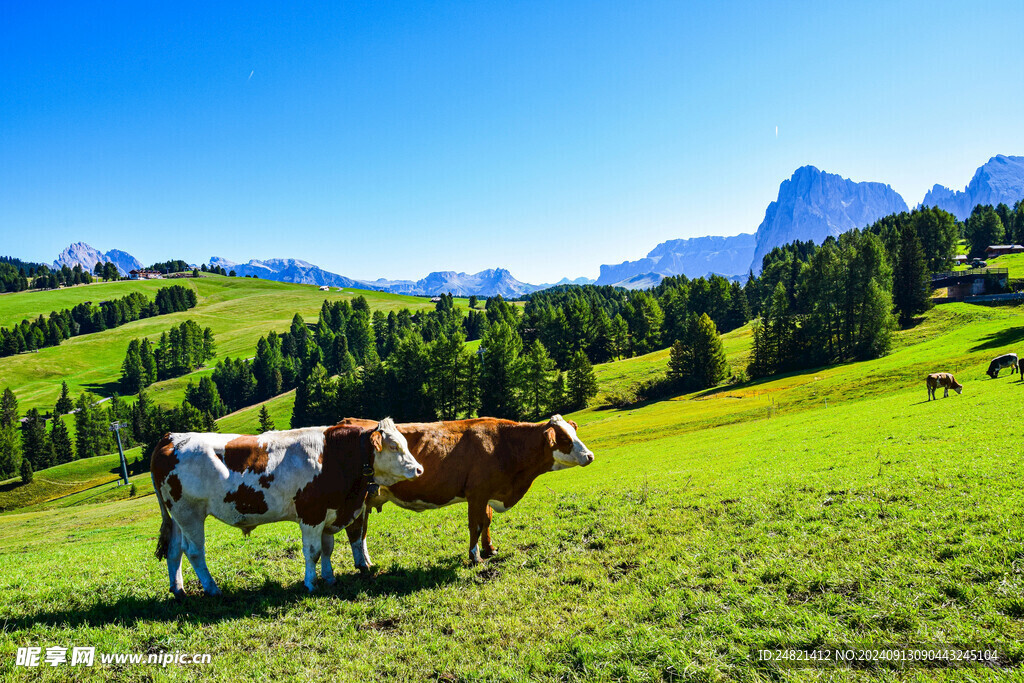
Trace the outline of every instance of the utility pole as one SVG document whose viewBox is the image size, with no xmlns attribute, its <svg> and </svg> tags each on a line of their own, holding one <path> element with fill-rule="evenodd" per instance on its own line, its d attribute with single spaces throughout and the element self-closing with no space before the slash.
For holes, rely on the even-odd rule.
<svg viewBox="0 0 1024 683">
<path fill-rule="evenodd" d="M 119 421 L 115 421 L 111 423 L 110 431 L 114 432 L 116 436 L 118 448 L 120 456 L 123 484 L 126 485 L 129 483 L 126 459 L 124 453 L 118 429 L 127 427 L 127 425 Z"/>
</svg>

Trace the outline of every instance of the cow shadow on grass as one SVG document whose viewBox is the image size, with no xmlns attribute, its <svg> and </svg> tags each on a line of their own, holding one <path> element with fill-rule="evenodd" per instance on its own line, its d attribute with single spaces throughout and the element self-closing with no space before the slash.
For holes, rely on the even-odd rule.
<svg viewBox="0 0 1024 683">
<path fill-rule="evenodd" d="M 986 336 L 981 342 L 970 349 L 973 351 L 987 350 L 1000 348 L 1019 343 L 1024 339 L 1024 326 L 1018 326 L 1005 328 Z"/>
<path fill-rule="evenodd" d="M 176 601 L 173 597 L 126 595 L 114 601 L 63 610 L 46 611 L 9 619 L 0 618 L 0 628 L 8 632 L 27 629 L 40 625 L 68 628 L 82 626 L 97 627 L 111 624 L 130 627 L 138 623 L 179 621 L 202 625 L 249 617 L 266 617 L 280 614 L 284 610 L 305 600 L 338 600 L 351 601 L 367 597 L 402 596 L 456 582 L 461 561 L 453 559 L 449 562 L 416 568 L 388 568 L 369 575 L 338 572 L 337 581 L 332 588 L 319 583 L 313 594 L 307 591 L 301 581 L 286 586 L 269 580 L 259 587 L 235 590 L 225 589 L 222 596 L 208 597 L 199 592 L 197 582 L 186 580 L 187 597 Z"/>
</svg>

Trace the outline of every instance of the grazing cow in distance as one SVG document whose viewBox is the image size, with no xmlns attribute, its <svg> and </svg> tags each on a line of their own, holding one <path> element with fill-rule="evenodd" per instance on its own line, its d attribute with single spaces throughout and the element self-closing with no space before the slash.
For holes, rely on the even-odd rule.
<svg viewBox="0 0 1024 683">
<path fill-rule="evenodd" d="M 943 372 L 944 373 L 934 373 L 927 375 L 926 382 L 928 393 L 928 400 L 936 399 L 935 392 L 938 387 L 944 387 L 944 398 L 948 396 L 949 389 L 952 388 L 959 396 L 963 389 L 962 385 L 957 382 L 952 374 Z"/>
<path fill-rule="evenodd" d="M 399 424 L 398 428 L 408 441 L 410 449 L 425 471 L 418 479 L 381 487 L 375 495 L 368 496 L 366 514 L 347 530 L 356 566 L 363 570 L 372 566 L 365 543 L 370 508 L 380 509 L 383 504 L 390 501 L 403 508 L 421 511 L 463 502 L 468 503 L 469 559 L 474 564 L 495 554 L 489 531 L 493 511 L 506 512 L 525 495 L 535 478 L 546 472 L 591 464 L 595 455 L 579 440 L 576 424 L 557 415 L 540 424 L 488 418 L 444 422 Z M 365 420 L 347 419 L 339 423 L 365 426 L 372 423 Z"/>
<path fill-rule="evenodd" d="M 208 596 L 221 593 L 206 567 L 204 530 L 206 517 L 210 515 L 241 530 L 246 534 L 259 525 L 280 521 L 292 521 L 300 524 L 305 562 L 305 586 L 312 592 L 316 578 L 316 561 L 320 559 L 323 579 L 329 584 L 335 582 L 330 560 L 334 542 L 333 534 L 362 515 L 369 483 L 388 485 L 422 474 L 422 468 L 411 455 L 406 439 L 389 419 L 360 426 L 316 427 L 266 433 L 260 436 L 208 433 L 173 433 L 165 435 L 153 451 L 150 470 L 162 517 L 156 558 L 166 558 L 171 591 L 177 598 L 184 595 L 180 560 L 185 553 Z"/>
<path fill-rule="evenodd" d="M 1017 354 L 1013 353 L 1007 353 L 992 360 L 986 373 L 993 379 L 997 378 L 1000 370 L 1011 367 L 1011 376 L 1014 372 L 1019 371 L 1018 358 Z"/>
</svg>

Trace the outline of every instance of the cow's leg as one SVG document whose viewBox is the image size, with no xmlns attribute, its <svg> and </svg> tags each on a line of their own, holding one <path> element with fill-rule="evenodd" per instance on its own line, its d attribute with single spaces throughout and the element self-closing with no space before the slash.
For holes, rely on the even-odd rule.
<svg viewBox="0 0 1024 683">
<path fill-rule="evenodd" d="M 371 508 L 368 505 L 364 507 L 360 517 L 350 524 L 346 529 L 352 552 L 355 567 L 362 571 L 369 570 L 373 565 L 366 546 L 366 538 L 368 527 L 368 521 Z"/>
<path fill-rule="evenodd" d="M 181 530 L 176 521 L 172 520 L 172 530 L 166 558 L 170 585 L 170 590 L 175 597 L 179 598 L 184 597 L 182 570 L 182 559 L 184 542 Z"/>
<path fill-rule="evenodd" d="M 481 545 L 481 557 L 485 559 L 489 558 L 495 555 L 497 551 L 495 547 L 491 544 L 490 526 L 493 516 L 493 509 L 487 504 L 485 511 L 485 522 L 480 539 Z"/>
<path fill-rule="evenodd" d="M 487 513 L 488 503 L 486 498 L 476 498 L 470 497 L 468 500 L 468 521 L 470 541 L 469 555 L 469 559 L 472 564 L 477 564 L 481 562 L 481 556 L 478 544 L 480 537 L 487 525 Z"/>
<path fill-rule="evenodd" d="M 303 549 L 305 560 L 305 574 L 304 583 L 308 590 L 312 592 L 315 586 L 316 576 L 316 565 L 322 554 L 322 540 L 325 524 L 310 526 L 300 523 Z"/>
<path fill-rule="evenodd" d="M 197 509 L 185 512 L 177 517 L 184 547 L 184 553 L 192 566 L 206 594 L 213 596 L 221 594 L 208 569 L 205 557 L 205 525 L 206 511 Z"/>
<path fill-rule="evenodd" d="M 944 387 L 944 398 L 947 398 L 949 389 L 948 385 Z"/>
<path fill-rule="evenodd" d="M 331 562 L 331 556 L 333 552 L 335 539 L 334 535 L 325 531 L 321 537 L 321 575 L 327 585 L 333 585 L 335 581 L 334 571 Z"/>
</svg>

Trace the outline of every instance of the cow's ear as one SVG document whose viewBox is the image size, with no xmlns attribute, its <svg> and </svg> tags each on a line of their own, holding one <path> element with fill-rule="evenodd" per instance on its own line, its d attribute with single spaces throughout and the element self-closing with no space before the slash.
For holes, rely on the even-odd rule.
<svg viewBox="0 0 1024 683">
<path fill-rule="evenodd" d="M 383 442 L 382 436 L 380 431 L 373 431 L 370 436 L 370 440 L 375 452 L 379 452 L 382 450 Z"/>
<path fill-rule="evenodd" d="M 547 442 L 548 446 L 553 448 L 556 443 L 556 433 L 554 427 L 548 427 L 544 432 Z"/>
<path fill-rule="evenodd" d="M 578 430 L 578 426 L 576 422 L 572 420 L 567 420 L 568 424 L 572 426 L 574 430 Z"/>
</svg>

